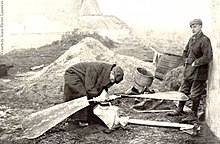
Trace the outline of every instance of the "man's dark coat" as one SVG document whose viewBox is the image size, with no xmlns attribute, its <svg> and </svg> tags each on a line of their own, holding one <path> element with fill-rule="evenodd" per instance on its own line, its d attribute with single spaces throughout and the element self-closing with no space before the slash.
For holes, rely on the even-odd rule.
<svg viewBox="0 0 220 144">
<path fill-rule="evenodd" d="M 211 45 L 210 39 L 201 32 L 202 33 L 200 33 L 194 37 L 191 37 L 188 42 L 183 53 L 183 57 L 187 58 L 186 59 L 186 65 L 184 73 L 185 78 L 187 78 L 195 80 L 207 80 L 208 76 L 209 62 L 211 62 L 213 58 L 212 46 Z M 195 67 L 192 67 L 191 65 L 194 61 L 195 63 Z"/>
<path fill-rule="evenodd" d="M 76 64 L 67 69 L 64 76 L 65 83 L 64 88 L 64 101 L 69 101 L 83 96 L 87 96 L 89 100 L 90 99 L 92 98 L 100 95 L 105 88 L 106 92 L 108 88 L 113 85 L 110 80 L 110 72 L 115 65 L 115 64 L 111 65 L 111 64 L 96 62 L 82 62 L 77 64 Z M 87 120 L 91 118 L 89 118 L 92 114 L 92 103 L 91 106 L 77 112 L 74 117 L 76 119 L 83 120 Z"/>
</svg>

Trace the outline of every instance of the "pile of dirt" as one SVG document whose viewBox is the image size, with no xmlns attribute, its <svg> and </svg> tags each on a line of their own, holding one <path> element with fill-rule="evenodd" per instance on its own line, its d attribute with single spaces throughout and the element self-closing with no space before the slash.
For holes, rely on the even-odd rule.
<svg viewBox="0 0 220 144">
<path fill-rule="evenodd" d="M 46 66 L 52 63 L 64 53 L 72 46 L 77 44 L 78 43 L 83 39 L 87 37 L 90 37 L 95 39 L 99 41 L 105 46 L 111 49 L 113 49 L 119 45 L 119 44 L 108 37 L 106 36 L 104 37 L 99 34 L 96 32 L 88 31 L 84 31 L 79 29 L 75 29 L 75 30 L 66 33 L 61 36 L 63 37 L 59 40 L 38 48 L 22 49 L 18 50 L 14 50 L 1 56 L 0 59 L 0 63 L 3 64 L 10 65 L 14 65 L 14 67 L 9 70 L 9 75 L 15 75 L 19 73 L 29 72 L 32 67 L 42 65 L 42 64 Z"/>
<path fill-rule="evenodd" d="M 111 63 L 115 63 L 123 68 L 125 72 L 124 80 L 120 84 L 112 86 L 109 92 L 125 92 L 133 83 L 133 75 L 137 67 L 143 67 L 153 73 L 153 65 L 150 63 L 144 62 L 135 58 L 121 55 L 115 53 L 104 46 L 98 41 L 92 38 L 85 38 L 78 44 L 73 46 L 55 61 L 48 66 L 43 69 L 35 75 L 29 79 L 29 82 L 25 85 L 24 89 L 19 93 L 28 100 L 34 102 L 45 104 L 52 104 L 61 102 L 62 100 L 63 89 L 64 81 L 63 77 L 65 70 L 74 64 L 84 61 L 97 61 Z"/>
<path fill-rule="evenodd" d="M 183 80 L 183 76 L 184 66 L 179 66 L 181 67 L 178 67 L 170 71 L 165 75 L 163 80 L 162 83 L 163 91 L 174 91 L 172 90 L 176 91 L 178 90 Z"/>
</svg>

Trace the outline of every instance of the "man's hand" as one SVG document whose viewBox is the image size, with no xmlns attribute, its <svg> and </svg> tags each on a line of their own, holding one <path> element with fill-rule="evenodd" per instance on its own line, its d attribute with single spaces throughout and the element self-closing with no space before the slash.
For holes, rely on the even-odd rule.
<svg viewBox="0 0 220 144">
<path fill-rule="evenodd" d="M 138 92 L 140 94 L 147 88 L 145 87 L 140 86 L 137 84 L 135 84 L 134 87 Z"/>
<path fill-rule="evenodd" d="M 194 61 L 191 65 L 194 67 L 195 67 L 195 63 Z"/>
<path fill-rule="evenodd" d="M 118 98 L 121 98 L 121 96 L 113 95 L 109 95 L 107 100 L 110 100 L 108 101 L 113 100 L 114 100 Z"/>
<path fill-rule="evenodd" d="M 106 91 L 104 89 L 101 94 L 100 95 L 100 96 L 93 98 L 94 101 L 101 102 L 106 101 L 108 99 L 108 95 Z"/>
</svg>

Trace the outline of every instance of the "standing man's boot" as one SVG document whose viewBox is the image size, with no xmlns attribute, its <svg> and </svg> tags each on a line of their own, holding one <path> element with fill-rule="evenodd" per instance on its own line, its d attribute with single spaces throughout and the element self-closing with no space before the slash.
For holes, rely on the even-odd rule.
<svg viewBox="0 0 220 144">
<path fill-rule="evenodd" d="M 183 109 L 186 102 L 184 101 L 180 101 L 178 105 L 177 111 L 176 109 L 174 112 L 168 113 L 168 116 L 180 116 L 184 114 L 184 113 Z"/>
<path fill-rule="evenodd" d="M 197 120 L 197 112 L 193 112 L 195 111 L 191 112 L 190 112 L 187 117 L 182 119 L 181 122 L 182 123 L 191 123 Z"/>
<path fill-rule="evenodd" d="M 190 112 L 188 116 L 180 121 L 183 123 L 190 123 L 196 121 L 197 121 L 197 113 L 199 105 L 200 100 L 201 99 L 197 98 L 193 100 L 192 108 L 192 112 Z"/>
</svg>

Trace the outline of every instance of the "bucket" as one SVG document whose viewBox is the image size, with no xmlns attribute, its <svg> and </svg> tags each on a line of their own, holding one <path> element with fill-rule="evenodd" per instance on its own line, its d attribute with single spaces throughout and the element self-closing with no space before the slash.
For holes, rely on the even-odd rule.
<svg viewBox="0 0 220 144">
<path fill-rule="evenodd" d="M 150 72 L 143 68 L 138 67 L 135 72 L 134 74 L 134 78 L 135 84 L 139 85 L 137 86 L 145 87 L 149 87 L 152 83 L 154 78 L 152 74 Z"/>
<path fill-rule="evenodd" d="M 182 56 L 176 55 L 175 54 L 163 53 L 160 58 L 157 65 L 155 73 L 155 77 L 159 79 L 163 79 L 164 75 L 168 73 L 166 72 L 168 72 L 173 69 L 176 68 L 182 64 L 183 60 Z"/>
</svg>

